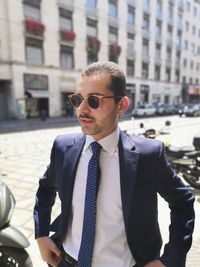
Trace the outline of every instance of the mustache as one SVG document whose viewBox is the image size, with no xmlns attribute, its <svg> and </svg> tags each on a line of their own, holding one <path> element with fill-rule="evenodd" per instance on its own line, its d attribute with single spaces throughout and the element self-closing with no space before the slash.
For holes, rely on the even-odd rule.
<svg viewBox="0 0 200 267">
<path fill-rule="evenodd" d="M 94 120 L 95 118 L 86 114 L 80 114 L 79 117 L 79 119 L 90 119 Z"/>
</svg>

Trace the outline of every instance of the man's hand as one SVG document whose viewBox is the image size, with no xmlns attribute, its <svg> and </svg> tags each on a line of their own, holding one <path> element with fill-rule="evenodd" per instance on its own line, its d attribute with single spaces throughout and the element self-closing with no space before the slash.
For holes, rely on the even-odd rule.
<svg viewBox="0 0 200 267">
<path fill-rule="evenodd" d="M 159 260 L 156 260 L 152 261 L 144 265 L 144 267 L 166 267 L 166 265 L 165 265 Z"/>
<path fill-rule="evenodd" d="M 42 259 L 49 264 L 53 266 L 57 266 L 61 260 L 61 252 L 60 250 L 53 241 L 50 237 L 46 236 L 42 237 L 39 237 L 37 240 L 38 245 Z"/>
</svg>

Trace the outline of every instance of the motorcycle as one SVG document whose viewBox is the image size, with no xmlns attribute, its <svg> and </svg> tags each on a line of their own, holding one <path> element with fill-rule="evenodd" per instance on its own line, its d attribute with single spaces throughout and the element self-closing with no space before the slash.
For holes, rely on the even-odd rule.
<svg viewBox="0 0 200 267">
<path fill-rule="evenodd" d="M 6 184 L 0 180 L 0 267 L 33 267 L 31 259 L 29 255 L 25 249 L 29 246 L 29 242 L 25 236 L 16 228 L 10 224 L 10 222 L 14 209 L 15 205 L 15 201 L 14 197 L 12 193 Z"/>
</svg>

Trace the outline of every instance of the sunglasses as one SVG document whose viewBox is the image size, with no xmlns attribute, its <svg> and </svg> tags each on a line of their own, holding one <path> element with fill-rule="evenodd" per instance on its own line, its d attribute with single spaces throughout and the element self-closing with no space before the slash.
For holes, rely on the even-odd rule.
<svg viewBox="0 0 200 267">
<path fill-rule="evenodd" d="M 92 95 L 86 96 L 84 97 L 78 94 L 70 94 L 72 95 L 68 95 L 68 97 L 70 101 L 75 108 L 78 108 L 84 99 L 87 99 L 87 102 L 90 108 L 95 109 L 99 108 L 101 105 L 103 99 L 108 98 L 120 99 L 119 100 L 123 97 L 121 96 L 108 96 Z"/>
</svg>

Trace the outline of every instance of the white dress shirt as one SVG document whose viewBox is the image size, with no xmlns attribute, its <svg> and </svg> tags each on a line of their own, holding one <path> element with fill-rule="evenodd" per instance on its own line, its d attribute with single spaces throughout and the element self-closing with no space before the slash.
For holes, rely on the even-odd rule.
<svg viewBox="0 0 200 267">
<path fill-rule="evenodd" d="M 119 129 L 117 129 L 112 134 L 98 141 L 102 147 L 100 154 L 100 162 L 101 174 L 97 200 L 97 208 L 96 229 L 95 242 L 93 254 L 92 267 L 129 267 L 134 266 L 135 262 L 129 249 L 125 233 L 125 229 L 122 211 L 120 180 L 119 157 L 118 153 Z M 63 243 L 63 247 L 67 253 L 77 260 L 81 242 L 83 222 L 85 195 L 88 163 L 92 155 L 90 144 L 95 140 L 90 136 L 86 136 L 86 142 L 80 158 L 76 174 L 72 202 L 72 209 L 71 220 L 69 224 L 67 236 Z"/>
</svg>

